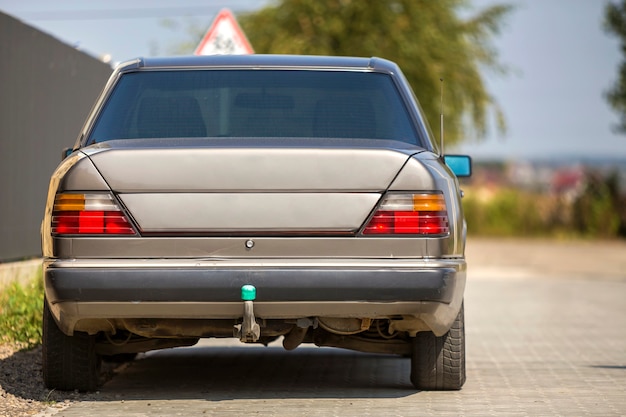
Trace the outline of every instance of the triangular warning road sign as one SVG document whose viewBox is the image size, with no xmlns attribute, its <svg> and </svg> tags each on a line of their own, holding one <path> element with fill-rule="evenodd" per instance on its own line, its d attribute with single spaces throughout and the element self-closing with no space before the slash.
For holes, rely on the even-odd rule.
<svg viewBox="0 0 626 417">
<path fill-rule="evenodd" d="M 211 26 L 199 44 L 194 53 L 196 55 L 213 55 L 236 54 L 254 54 L 253 49 L 232 13 L 229 9 L 222 9 L 214 20 Z"/>
</svg>

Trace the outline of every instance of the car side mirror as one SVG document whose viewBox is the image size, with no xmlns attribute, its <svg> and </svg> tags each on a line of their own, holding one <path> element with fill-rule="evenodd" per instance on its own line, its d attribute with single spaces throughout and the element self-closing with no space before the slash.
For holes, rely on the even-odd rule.
<svg viewBox="0 0 626 417">
<path fill-rule="evenodd" d="M 472 162 L 470 157 L 466 155 L 444 155 L 444 161 L 457 177 L 470 177 L 472 172 Z"/>
</svg>

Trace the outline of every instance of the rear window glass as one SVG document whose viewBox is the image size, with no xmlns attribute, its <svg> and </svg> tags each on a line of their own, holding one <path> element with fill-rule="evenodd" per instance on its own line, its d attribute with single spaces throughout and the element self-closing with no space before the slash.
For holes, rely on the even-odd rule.
<svg viewBox="0 0 626 417">
<path fill-rule="evenodd" d="M 173 70 L 169 71 L 142 71 L 123 75 L 104 107 L 87 141 L 88 144 L 118 139 L 207 137 L 286 137 L 387 139 L 419 144 L 410 116 L 390 76 L 385 74 L 341 71 L 270 70 Z"/>
</svg>

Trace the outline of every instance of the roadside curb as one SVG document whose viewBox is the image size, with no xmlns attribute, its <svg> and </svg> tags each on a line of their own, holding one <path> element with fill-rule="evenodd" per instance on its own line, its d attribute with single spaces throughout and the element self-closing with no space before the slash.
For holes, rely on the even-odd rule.
<svg viewBox="0 0 626 417">
<path fill-rule="evenodd" d="M 22 284 L 28 283 L 36 274 L 42 265 L 42 260 L 38 258 L 25 261 L 5 263 L 0 264 L 0 290 L 14 282 L 18 282 Z"/>
</svg>

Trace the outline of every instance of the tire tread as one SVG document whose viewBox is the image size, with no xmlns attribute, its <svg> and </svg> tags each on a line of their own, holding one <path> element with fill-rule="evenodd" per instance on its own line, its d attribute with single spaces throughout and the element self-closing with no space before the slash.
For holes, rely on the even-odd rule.
<svg viewBox="0 0 626 417">
<path fill-rule="evenodd" d="M 421 332 L 417 334 L 413 341 L 411 363 L 411 380 L 415 388 L 422 390 L 460 390 L 466 380 L 465 361 L 465 343 L 464 308 L 463 304 L 451 328 L 445 335 L 438 337 L 431 332 Z"/>
<path fill-rule="evenodd" d="M 46 301 L 44 299 L 43 326 L 42 356 L 43 379 L 47 388 L 62 390 L 94 391 L 99 387 L 100 359 L 95 350 L 95 342 L 94 337 L 82 332 L 77 332 L 72 336 L 65 335 L 58 327 L 50 311 Z"/>
</svg>

